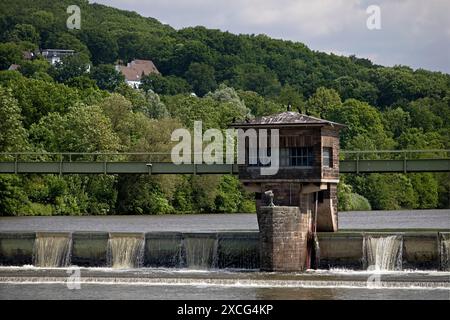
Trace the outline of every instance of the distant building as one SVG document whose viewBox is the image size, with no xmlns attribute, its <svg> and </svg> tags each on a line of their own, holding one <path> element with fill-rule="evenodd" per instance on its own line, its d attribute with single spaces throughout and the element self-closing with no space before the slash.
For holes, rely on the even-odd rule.
<svg viewBox="0 0 450 320">
<path fill-rule="evenodd" d="M 33 60 L 35 57 L 35 53 L 30 51 L 24 51 L 22 52 L 23 56 L 23 59 L 26 60 Z"/>
<path fill-rule="evenodd" d="M 51 65 L 55 65 L 56 63 L 60 62 L 62 58 L 66 57 L 67 56 L 72 55 L 76 52 L 74 50 L 58 49 L 44 49 L 41 53 L 41 54 Z"/>
<path fill-rule="evenodd" d="M 130 86 L 134 88 L 139 88 L 141 84 L 142 77 L 151 74 L 160 74 L 160 73 L 154 64 L 151 60 L 143 60 L 135 59 L 126 65 L 128 66 L 116 65 L 116 70 L 121 72 L 124 75 L 126 83 Z"/>
<path fill-rule="evenodd" d="M 20 67 L 20 65 L 16 64 L 11 64 L 9 68 L 7 69 L 10 71 L 15 71 L 19 69 Z"/>
</svg>

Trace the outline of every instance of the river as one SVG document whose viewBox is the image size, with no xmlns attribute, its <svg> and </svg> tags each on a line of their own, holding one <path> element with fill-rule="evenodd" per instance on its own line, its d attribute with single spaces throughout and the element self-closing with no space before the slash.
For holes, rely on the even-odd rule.
<svg viewBox="0 0 450 320">
<path fill-rule="evenodd" d="M 0 231 L 62 231 L 66 232 L 77 231 L 138 232 L 167 231 L 190 232 L 243 230 L 258 230 L 256 214 L 192 214 L 188 215 L 164 215 L 142 216 L 62 216 L 40 217 L 0 217 Z M 423 210 L 379 211 L 339 212 L 339 230 L 352 229 L 450 229 L 450 210 Z"/>
<path fill-rule="evenodd" d="M 144 268 L 124 270 L 117 270 L 109 268 L 77 268 L 80 277 L 72 278 L 74 271 L 70 268 L 37 268 L 32 266 L 14 267 L 2 266 L 0 270 L 0 299 L 155 299 L 195 299 L 199 300 L 216 299 L 430 299 L 450 300 L 450 272 L 428 271 L 398 271 L 375 273 L 364 271 L 340 270 L 310 270 L 305 273 L 297 274 L 265 273 L 254 270 L 204 270 Z M 192 215 L 140 216 L 90 216 L 38 217 L 0 217 L 0 232 L 11 231 L 89 231 L 134 232 L 168 231 L 191 232 L 244 230 L 257 230 L 256 214 L 198 214 Z M 415 210 L 404 211 L 343 212 L 339 214 L 339 230 L 420 229 L 450 230 L 450 210 Z M 80 289 L 69 287 L 74 278 Z"/>
</svg>

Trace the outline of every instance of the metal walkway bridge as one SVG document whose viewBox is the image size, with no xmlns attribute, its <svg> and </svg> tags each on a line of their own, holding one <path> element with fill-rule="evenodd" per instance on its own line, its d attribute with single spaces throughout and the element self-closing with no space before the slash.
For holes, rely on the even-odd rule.
<svg viewBox="0 0 450 320">
<path fill-rule="evenodd" d="M 77 153 L 73 152 L 57 153 L 41 153 L 20 152 L 16 153 L 0 153 L 0 174 L 238 174 L 238 164 L 182 164 L 178 165 L 171 163 L 170 153 Z M 420 172 L 450 172 L 450 150 L 380 150 L 376 151 L 341 151 L 340 173 L 397 173 Z"/>
</svg>

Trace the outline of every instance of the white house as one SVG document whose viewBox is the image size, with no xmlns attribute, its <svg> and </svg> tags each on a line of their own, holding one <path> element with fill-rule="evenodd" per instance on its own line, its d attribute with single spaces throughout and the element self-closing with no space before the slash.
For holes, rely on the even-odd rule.
<svg viewBox="0 0 450 320">
<path fill-rule="evenodd" d="M 136 59 L 127 64 L 127 66 L 120 65 L 116 65 L 116 70 L 121 72 L 124 75 L 126 83 L 130 86 L 134 88 L 139 88 L 141 84 L 142 77 L 153 73 L 156 74 L 160 74 L 160 73 L 154 64 L 151 60 L 144 60 Z"/>
</svg>

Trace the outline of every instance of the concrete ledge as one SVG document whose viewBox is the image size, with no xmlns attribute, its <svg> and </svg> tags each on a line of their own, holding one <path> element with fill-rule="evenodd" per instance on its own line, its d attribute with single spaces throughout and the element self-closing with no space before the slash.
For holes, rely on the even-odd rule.
<svg viewBox="0 0 450 320">
<path fill-rule="evenodd" d="M 243 232 L 235 233 L 230 232 L 226 233 L 218 233 L 218 268 L 227 268 L 250 269 L 258 269 L 260 266 L 260 255 L 259 232 Z"/>
<path fill-rule="evenodd" d="M 408 233 L 403 235 L 403 269 L 439 270 L 440 265 L 439 256 L 439 241 L 437 233 L 421 233 L 423 234 L 416 233 L 410 234 Z"/>
<path fill-rule="evenodd" d="M 450 232 L 425 231 L 379 232 L 365 232 L 349 231 L 351 232 L 318 233 L 320 252 L 320 269 L 339 268 L 349 268 L 358 270 L 363 268 L 363 240 L 366 235 L 378 236 L 403 235 L 403 269 L 438 270 L 449 270 L 450 265 L 447 251 L 443 252 L 444 240 L 447 246 L 450 236 Z M 185 233 L 175 232 L 153 232 L 145 234 L 144 267 L 187 267 L 186 253 L 186 241 L 192 240 L 199 241 L 210 241 L 209 247 L 214 243 L 214 261 L 210 261 L 212 267 L 223 268 L 243 268 L 254 269 L 260 267 L 260 255 L 259 232 L 247 232 L 238 231 L 234 232 Z M 80 266 L 106 266 L 107 250 L 107 245 L 110 234 L 106 232 L 73 232 L 72 237 L 72 264 Z M 0 237 L 0 265 L 7 266 L 16 266 L 29 265 L 33 263 L 33 249 L 36 236 L 45 233 L 24 232 L 1 232 Z M 57 232 L 44 235 L 67 236 L 70 234 Z M 112 233 L 113 237 L 121 233 Z M 124 233 L 120 235 L 130 235 Z"/>
<path fill-rule="evenodd" d="M 183 237 L 182 233 L 176 232 L 153 232 L 145 234 L 145 243 L 144 266 L 149 267 L 178 267 L 183 264 L 183 250 L 182 241 Z"/>
<path fill-rule="evenodd" d="M 0 234 L 0 265 L 8 266 L 13 265 L 31 265 L 33 261 L 33 251 L 34 243 L 36 236 L 35 232 L 5 232 Z"/>
<path fill-rule="evenodd" d="M 107 246 L 109 235 L 107 232 L 76 232 L 72 234 L 72 257 L 71 261 L 73 265 L 83 266 L 98 267 L 106 265 L 107 250 Z"/>
<path fill-rule="evenodd" d="M 363 268 L 363 239 L 364 237 L 362 233 L 353 232 L 345 233 L 338 232 L 336 233 L 318 233 L 320 252 L 320 260 L 319 267 L 320 269 L 341 268 L 349 268 L 359 270 Z"/>
</svg>

